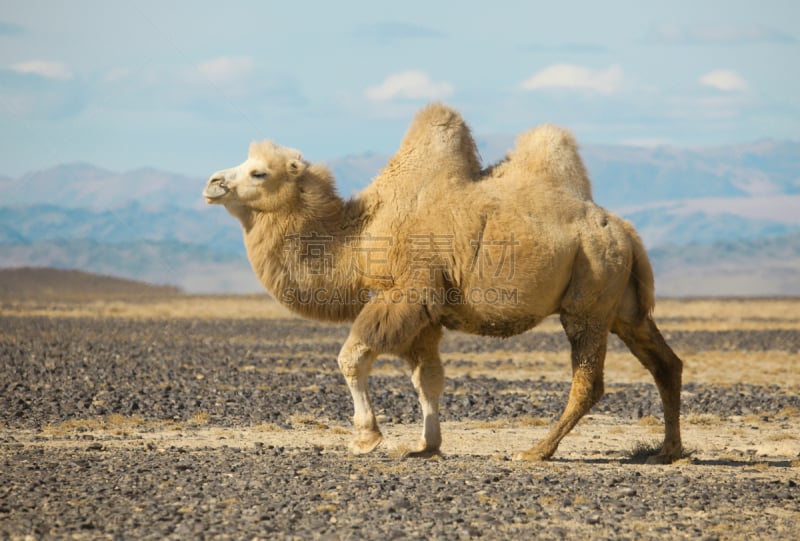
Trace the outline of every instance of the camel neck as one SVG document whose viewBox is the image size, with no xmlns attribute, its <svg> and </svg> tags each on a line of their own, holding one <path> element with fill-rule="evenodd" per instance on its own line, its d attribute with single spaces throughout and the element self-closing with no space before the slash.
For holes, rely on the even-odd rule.
<svg viewBox="0 0 800 541">
<path fill-rule="evenodd" d="M 307 317 L 338 321 L 352 319 L 360 308 L 349 301 L 357 298 L 358 284 L 352 274 L 347 272 L 345 265 L 348 261 L 347 240 L 357 233 L 357 225 L 349 225 L 349 207 L 338 197 L 324 209 L 304 212 L 300 210 L 292 213 L 253 213 L 244 229 L 244 239 L 251 265 L 262 283 L 279 302 Z M 346 299 L 347 302 L 312 303 L 304 301 L 312 298 L 316 301 L 329 298 L 334 299 Z"/>
</svg>

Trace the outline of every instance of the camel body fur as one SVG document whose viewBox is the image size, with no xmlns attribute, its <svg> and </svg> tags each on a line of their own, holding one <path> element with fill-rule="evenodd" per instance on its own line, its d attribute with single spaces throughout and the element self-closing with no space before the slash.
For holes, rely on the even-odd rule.
<svg viewBox="0 0 800 541">
<path fill-rule="evenodd" d="M 549 124 L 522 134 L 505 161 L 482 171 L 474 139 L 459 113 L 435 103 L 417 113 L 399 149 L 376 179 L 356 198 L 345 202 L 336 193 L 333 177 L 325 166 L 305 162 L 299 152 L 266 142 L 252 144 L 247 162 L 212 175 L 205 190 L 208 203 L 221 203 L 240 220 L 251 265 L 265 287 L 283 304 L 307 317 L 336 321 L 353 320 L 352 330 L 339 356 L 339 364 L 353 396 L 355 435 L 350 449 L 357 454 L 370 451 L 382 440 L 366 388 L 369 370 L 377 354 L 393 353 L 407 358 L 423 412 L 423 436 L 416 454 L 437 453 L 441 442 L 437 408 L 444 382 L 438 347 L 442 327 L 477 334 L 506 337 L 526 331 L 551 314 L 559 314 L 572 348 L 573 384 L 565 411 L 547 438 L 516 458 L 537 460 L 551 457 L 561 439 L 603 394 L 603 361 L 608 333 L 616 332 L 653 374 L 664 402 L 666 429 L 664 445 L 655 461 L 668 463 L 681 455 L 679 412 L 681 362 L 664 341 L 650 316 L 654 305 L 653 275 L 644 246 L 631 225 L 594 203 L 589 179 L 570 133 Z"/>
</svg>

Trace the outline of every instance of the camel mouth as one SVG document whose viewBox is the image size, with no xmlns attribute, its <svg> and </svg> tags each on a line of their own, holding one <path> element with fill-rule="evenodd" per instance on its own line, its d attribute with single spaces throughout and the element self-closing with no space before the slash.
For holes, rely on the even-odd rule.
<svg viewBox="0 0 800 541">
<path fill-rule="evenodd" d="M 230 192 L 229 191 L 222 178 L 211 178 L 203 191 L 203 195 L 205 198 L 207 203 L 210 204 L 217 202 Z"/>
</svg>

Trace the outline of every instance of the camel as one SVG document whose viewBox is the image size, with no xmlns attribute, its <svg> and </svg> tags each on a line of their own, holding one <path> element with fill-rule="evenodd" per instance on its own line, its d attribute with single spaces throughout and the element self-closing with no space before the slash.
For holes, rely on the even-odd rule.
<svg viewBox="0 0 800 541">
<path fill-rule="evenodd" d="M 430 104 L 416 114 L 396 154 L 367 188 L 347 202 L 337 194 L 333 175 L 325 165 L 307 162 L 299 151 L 267 141 L 251 143 L 246 162 L 212 174 L 203 192 L 207 203 L 223 205 L 241 224 L 249 261 L 262 284 L 280 302 L 306 318 L 354 322 L 337 360 L 353 399 L 353 436 L 348 448 L 356 455 L 371 452 L 382 440 L 368 391 L 368 374 L 378 354 L 394 354 L 408 361 L 422 412 L 422 437 L 408 456 L 438 455 L 442 440 L 438 408 L 444 385 L 444 371 L 438 348 L 443 328 L 488 336 L 506 337 L 527 331 L 552 314 L 558 314 L 571 347 L 572 384 L 563 413 L 543 440 L 513 456 L 519 460 L 543 461 L 553 456 L 560 441 L 604 394 L 603 370 L 608 334 L 616 333 L 654 377 L 663 405 L 666 426 L 663 444 L 650 463 L 671 463 L 682 455 L 679 420 L 682 362 L 664 340 L 653 319 L 654 279 L 647 253 L 633 226 L 593 202 L 590 182 L 571 133 L 549 124 L 525 132 L 503 162 L 483 170 L 472 133 L 458 112 L 442 104 Z"/>
</svg>

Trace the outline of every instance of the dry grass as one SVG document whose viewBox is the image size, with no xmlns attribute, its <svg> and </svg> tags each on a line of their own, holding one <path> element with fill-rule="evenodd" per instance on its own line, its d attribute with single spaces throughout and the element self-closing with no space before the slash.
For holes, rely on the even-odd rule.
<svg viewBox="0 0 800 541">
<path fill-rule="evenodd" d="M 172 421 L 148 421 L 139 415 L 125 416 L 117 413 L 103 417 L 97 417 L 85 419 L 74 419 L 55 424 L 49 424 L 43 427 L 43 433 L 50 436 L 59 437 L 77 432 L 82 433 L 104 431 L 116 435 L 127 435 L 132 431 L 147 428 L 159 428 L 174 424 Z"/>
<path fill-rule="evenodd" d="M 278 425 L 273 423 L 260 423 L 254 427 L 254 431 L 261 433 L 274 432 L 280 432 L 285 430 Z"/>
<path fill-rule="evenodd" d="M 210 424 L 211 417 L 209 413 L 205 411 L 200 411 L 202 412 L 195 413 L 186 423 L 192 426 L 204 426 Z"/>
<path fill-rule="evenodd" d="M 626 453 L 628 460 L 634 463 L 645 463 L 650 457 L 658 454 L 661 448 L 661 443 L 656 441 L 644 441 L 640 440 L 635 442 L 632 448 Z"/>
<path fill-rule="evenodd" d="M 782 409 L 775 414 L 776 418 L 781 419 L 795 419 L 800 417 L 800 409 L 793 406 L 789 406 Z"/>
<path fill-rule="evenodd" d="M 745 382 L 756 385 L 779 385 L 786 388 L 800 389 L 800 371 L 792 369 L 796 362 L 796 355 L 785 351 L 713 351 L 680 353 L 684 359 L 684 382 L 699 382 L 720 385 L 728 385 Z"/>
<path fill-rule="evenodd" d="M 684 416 L 684 421 L 689 424 L 705 427 L 712 427 L 721 424 L 722 421 L 718 415 L 702 413 L 698 414 L 691 414 Z"/>
<path fill-rule="evenodd" d="M 253 318 L 270 319 L 297 318 L 294 314 L 267 295 L 245 295 L 241 296 L 178 296 L 163 300 L 154 299 L 126 300 L 50 301 L 17 301 L 5 303 L 0 312 L 4 315 L 27 316 L 46 316 L 56 312 L 62 317 L 130 318 L 137 319 L 149 318 L 160 319 L 245 319 Z"/>
<path fill-rule="evenodd" d="M 478 421 L 470 422 L 469 427 L 477 429 L 501 429 L 509 428 L 540 427 L 550 425 L 552 421 L 546 418 L 530 416 L 520 416 L 513 418 L 504 418 L 487 421 Z"/>
<path fill-rule="evenodd" d="M 501 503 L 499 499 L 488 495 L 485 491 L 483 491 L 476 493 L 478 502 L 483 503 L 481 504 L 497 505 Z"/>
<path fill-rule="evenodd" d="M 630 462 L 637 464 L 641 464 L 646 463 L 649 458 L 658 454 L 661 449 L 661 443 L 654 441 L 640 441 L 636 442 L 632 448 L 627 453 L 627 457 Z M 691 463 L 691 457 L 695 451 L 684 448 L 682 456 L 672 464 L 679 464 L 686 465 Z"/>
<path fill-rule="evenodd" d="M 787 389 L 800 389 L 800 371 L 794 369 L 797 355 L 784 351 L 709 351 L 677 351 L 684 361 L 683 383 L 701 383 L 719 385 L 731 385 L 739 383 L 758 385 L 778 385 Z M 443 354 L 447 377 L 455 377 L 469 375 L 473 377 L 483 376 L 509 380 L 540 378 L 550 381 L 570 381 L 569 354 L 566 350 L 549 352 L 543 351 L 526 352 L 502 350 L 492 352 L 470 353 L 455 352 Z M 607 392 L 614 392 L 613 384 L 654 383 L 651 374 L 629 352 L 609 352 L 606 357 L 605 374 Z M 388 375 L 404 375 L 407 373 L 385 364 L 380 373 Z M 512 363 L 503 363 L 499 367 L 494 364 L 498 359 L 511 359 Z M 451 361 L 469 361 L 469 365 L 457 364 Z"/>
<path fill-rule="evenodd" d="M 592 503 L 591 499 L 581 494 L 577 494 L 579 495 L 576 495 L 572 502 L 573 507 L 574 506 L 587 505 Z"/>
<path fill-rule="evenodd" d="M 149 297 L 127 300 L 100 300 L 96 298 L 60 300 L 11 300 L 3 304 L 2 313 L 6 315 L 45 315 L 55 312 L 62 316 L 130 317 L 137 318 L 262 318 L 266 319 L 298 317 L 265 294 L 228 296 L 200 295 L 178 295 L 165 299 Z M 654 316 L 663 329 L 703 330 L 785 328 L 800 329 L 800 299 L 796 298 L 776 299 L 658 299 Z M 561 327 L 557 317 L 551 316 L 543 321 L 538 328 L 547 332 L 559 331 Z"/>
<path fill-rule="evenodd" d="M 718 330 L 717 326 L 728 329 L 781 328 L 798 328 L 800 324 L 800 299 L 795 298 L 779 299 L 659 299 L 654 314 L 657 321 L 661 319 L 665 320 L 663 327 L 669 329 L 679 328 L 689 330 L 699 325 L 705 325 L 704 330 Z"/>
<path fill-rule="evenodd" d="M 637 425 L 641 426 L 646 428 L 648 433 L 655 434 L 659 434 L 663 433 L 664 427 L 663 421 L 653 416 L 650 415 L 642 417 L 638 422 Z"/>
<path fill-rule="evenodd" d="M 638 425 L 648 427 L 656 426 L 660 427 L 663 424 L 661 420 L 651 415 L 647 415 L 638 420 Z"/>
<path fill-rule="evenodd" d="M 295 413 L 288 416 L 288 421 L 294 426 L 307 426 L 315 424 L 317 421 L 316 417 L 310 414 Z"/>
<path fill-rule="evenodd" d="M 793 433 L 789 432 L 783 432 L 781 433 L 772 434 L 767 437 L 767 441 L 772 441 L 776 442 L 781 441 L 795 440 L 799 437 Z"/>
<path fill-rule="evenodd" d="M 557 501 L 555 497 L 556 496 L 542 496 L 538 498 L 538 503 L 543 507 L 548 507 L 552 505 Z"/>
</svg>

